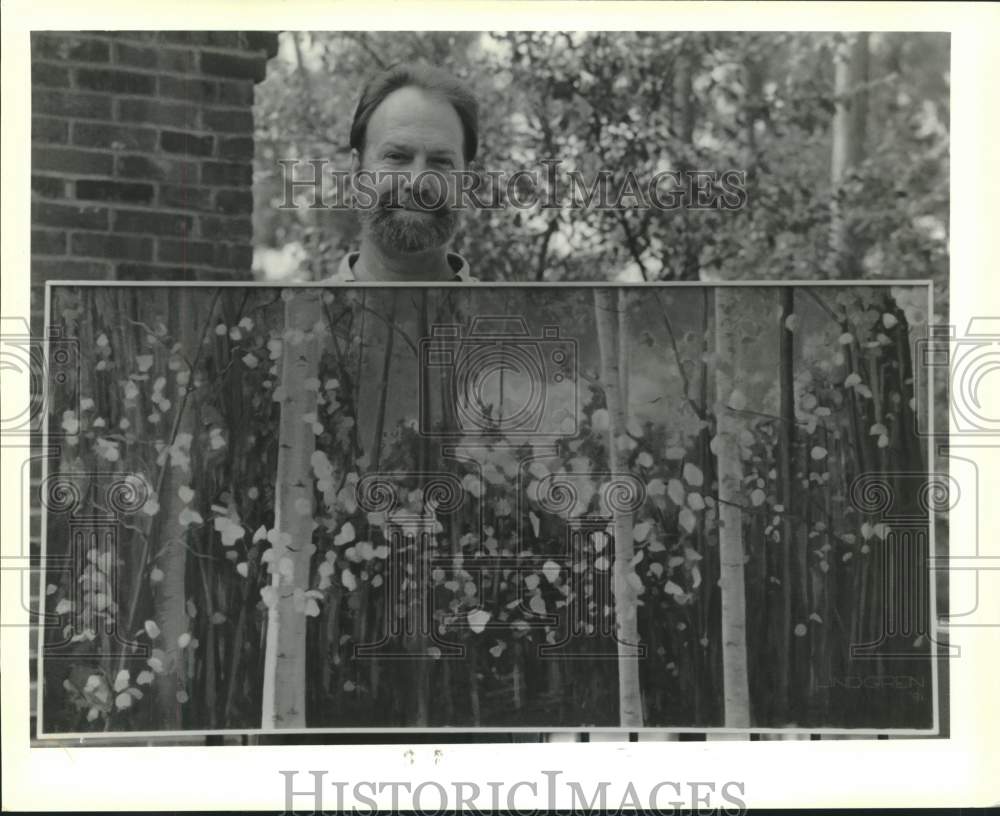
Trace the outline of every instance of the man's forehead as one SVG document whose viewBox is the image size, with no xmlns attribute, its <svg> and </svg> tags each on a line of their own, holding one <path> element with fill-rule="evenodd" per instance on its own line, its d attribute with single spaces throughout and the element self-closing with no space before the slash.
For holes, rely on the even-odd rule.
<svg viewBox="0 0 1000 816">
<path fill-rule="evenodd" d="M 367 140 L 371 146 L 388 142 L 407 144 L 415 141 L 437 148 L 450 148 L 460 153 L 463 140 L 463 130 L 461 120 L 451 103 L 440 95 L 431 93 L 415 87 L 400 88 L 388 95 L 373 113 L 367 127 Z"/>
</svg>

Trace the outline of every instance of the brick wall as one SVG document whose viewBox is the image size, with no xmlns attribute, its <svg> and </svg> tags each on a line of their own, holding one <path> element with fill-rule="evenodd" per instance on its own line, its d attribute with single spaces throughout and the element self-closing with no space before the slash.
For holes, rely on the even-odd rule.
<svg viewBox="0 0 1000 816">
<path fill-rule="evenodd" d="M 251 279 L 252 252 L 253 85 L 264 77 L 267 61 L 277 50 L 276 32 L 197 32 L 35 32 L 32 36 L 32 283 L 38 285 L 48 279 L 171 280 Z"/>
<path fill-rule="evenodd" d="M 264 78 L 267 60 L 277 52 L 276 32 L 208 32 L 37 32 L 32 34 L 32 202 L 31 229 L 32 335 L 42 337 L 44 281 L 55 279 L 118 280 L 251 280 L 252 244 L 253 101 L 255 83 Z M 32 438 L 30 552 L 40 554 L 40 512 L 41 439 Z M 32 609 L 40 608 L 39 575 L 33 572 L 30 590 Z M 37 664 L 31 659 L 31 712 L 33 734 Z M 31 629 L 31 654 L 36 655 L 38 629 Z"/>
</svg>

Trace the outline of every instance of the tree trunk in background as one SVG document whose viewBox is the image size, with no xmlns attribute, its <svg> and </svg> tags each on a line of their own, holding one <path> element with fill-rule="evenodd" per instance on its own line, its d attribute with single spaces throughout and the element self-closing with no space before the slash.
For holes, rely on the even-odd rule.
<svg viewBox="0 0 1000 816">
<path fill-rule="evenodd" d="M 695 52 L 690 43 L 686 43 L 681 47 L 676 59 L 673 88 L 674 95 L 673 104 L 676 137 L 685 145 L 686 152 L 683 157 L 681 170 L 689 171 L 701 168 L 695 167 L 694 144 L 695 97 L 693 87 L 693 81 L 697 62 Z M 699 246 L 693 237 L 694 231 L 690 226 L 693 219 L 687 207 L 681 209 L 683 231 L 681 235 L 682 247 L 681 267 L 677 278 L 681 280 L 699 280 L 700 276 Z"/>
<path fill-rule="evenodd" d="M 281 406 L 275 498 L 275 529 L 280 533 L 272 544 L 274 551 L 273 569 L 266 638 L 261 727 L 265 729 L 305 727 L 306 635 L 305 603 L 301 595 L 308 587 L 310 559 L 313 550 L 312 535 L 314 527 L 314 488 L 311 458 L 315 448 L 313 425 L 316 421 L 317 391 L 307 386 L 307 380 L 318 377 L 321 342 L 317 327 L 322 315 L 320 292 L 316 290 L 290 290 L 295 294 L 285 305 L 285 329 L 282 355 L 281 384 L 284 394 Z M 303 418 L 312 414 L 312 423 Z"/>
<path fill-rule="evenodd" d="M 161 633 L 152 646 L 164 650 L 163 671 L 157 675 L 157 703 L 159 710 L 158 726 L 169 730 L 180 729 L 183 709 L 178 693 L 185 690 L 183 651 L 179 647 L 178 638 L 189 630 L 190 623 L 186 608 L 186 582 L 188 525 L 181 523 L 180 514 L 189 504 L 180 497 L 178 490 L 192 481 L 195 472 L 190 463 L 182 467 L 170 456 L 163 465 L 164 475 L 159 495 L 161 525 L 157 539 L 163 543 L 153 562 L 163 573 L 163 579 L 153 585 L 154 619 Z M 179 288 L 168 293 L 168 327 L 171 337 L 189 355 L 194 355 L 199 347 L 197 293 L 193 289 Z M 188 380 L 186 385 L 179 384 L 173 396 L 175 415 L 172 437 L 176 445 L 179 440 L 192 440 L 186 447 L 190 454 L 197 428 L 197 414 L 192 393 L 185 398 L 186 388 L 194 385 L 194 373 L 185 368 L 176 373 L 187 371 Z"/>
<path fill-rule="evenodd" d="M 633 569 L 631 562 L 634 555 L 631 512 L 614 512 L 615 545 L 614 580 L 618 662 L 620 724 L 624 727 L 642 727 L 643 718 L 637 650 L 639 643 L 637 619 L 637 591 L 627 578 Z M 594 289 L 595 310 L 601 366 L 601 379 L 609 416 L 608 453 L 611 474 L 623 473 L 617 446 L 626 428 L 625 408 L 621 396 L 621 382 L 616 338 L 618 333 L 619 313 L 624 303 L 612 289 Z"/>
<path fill-rule="evenodd" d="M 853 239 L 841 200 L 844 185 L 851 170 L 863 160 L 867 114 L 867 90 L 863 85 L 868 82 L 869 62 L 868 33 L 850 33 L 838 44 L 834 55 L 835 71 L 835 113 L 832 125 L 831 181 L 833 197 L 831 204 L 831 249 L 833 254 L 831 272 L 836 278 L 860 278 L 860 252 Z"/>
<path fill-rule="evenodd" d="M 781 312 L 779 328 L 779 462 L 778 499 L 783 508 L 781 531 L 781 608 L 779 619 L 777 683 L 775 713 L 781 722 L 770 723 L 776 726 L 785 724 L 789 718 L 789 686 L 791 666 L 792 590 L 791 567 L 794 525 L 788 515 L 793 508 L 794 471 L 793 467 L 795 418 L 794 403 L 794 331 L 789 321 L 794 314 L 794 288 L 786 287 L 781 290 Z"/>
<path fill-rule="evenodd" d="M 738 416 L 728 409 L 737 383 L 736 376 L 741 364 L 741 344 L 736 336 L 738 290 L 723 287 L 716 290 L 716 346 L 717 462 L 720 530 L 719 541 L 724 700 L 726 728 L 749 728 L 750 714 L 746 636 L 746 606 L 744 576 L 744 550 L 742 520 L 742 471 L 739 436 L 742 424 Z"/>
</svg>

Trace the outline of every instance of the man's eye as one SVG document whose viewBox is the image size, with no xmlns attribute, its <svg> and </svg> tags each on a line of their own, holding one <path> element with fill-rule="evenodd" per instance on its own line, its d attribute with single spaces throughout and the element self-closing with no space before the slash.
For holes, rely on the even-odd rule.
<svg viewBox="0 0 1000 816">
<path fill-rule="evenodd" d="M 390 160 L 401 160 L 405 159 L 405 155 L 401 153 L 397 152 L 390 152 L 386 154 L 385 153 L 385 157 Z"/>
<path fill-rule="evenodd" d="M 454 162 L 449 158 L 442 158 L 433 159 L 433 163 L 443 167 L 450 168 L 454 166 Z"/>
</svg>

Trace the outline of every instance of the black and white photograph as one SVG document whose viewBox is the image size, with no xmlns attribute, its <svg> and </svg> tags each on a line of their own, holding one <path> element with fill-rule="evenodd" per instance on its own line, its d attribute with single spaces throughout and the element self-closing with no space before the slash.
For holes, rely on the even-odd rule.
<svg viewBox="0 0 1000 816">
<path fill-rule="evenodd" d="M 683 806 L 744 807 L 758 795 L 728 760 L 704 802 L 690 783 L 719 742 L 744 751 L 761 772 L 821 755 L 828 774 L 846 773 L 829 751 L 951 752 L 968 737 L 969 670 L 989 638 L 987 577 L 989 481 L 980 458 L 1000 428 L 986 383 L 995 318 L 969 294 L 990 229 L 968 193 L 985 127 L 979 64 L 998 19 L 983 10 L 981 28 L 930 3 L 924 16 L 859 7 L 839 25 L 825 11 L 792 2 L 792 25 L 769 3 L 752 22 L 746 4 L 521 3 L 509 22 L 482 2 L 482 17 L 394 3 L 375 27 L 364 10 L 214 16 L 167 14 L 143 24 L 105 13 L 5 26 L 5 119 L 24 131 L 21 161 L 5 135 L 5 232 L 2 445 L 5 492 L 18 501 L 3 526 L 18 651 L 4 648 L 5 693 L 18 684 L 17 742 L 39 763 L 126 749 L 139 764 L 171 751 L 273 762 L 307 746 L 324 760 L 270 771 L 275 805 L 306 807 L 313 776 L 359 749 L 427 768 L 496 755 L 576 774 L 557 796 L 555 779 L 513 771 L 496 806 L 520 813 L 513 789 L 534 784 L 554 803 L 596 807 L 588 790 L 629 755 L 647 772 L 673 757 Z M 387 801 L 373 770 L 372 799 L 336 788 L 337 807 Z M 658 806 L 636 771 L 632 800 Z M 859 790 L 876 790 L 874 762 L 855 779 Z M 603 760 L 571 770 L 568 751 Z M 450 787 L 440 806 L 472 802 Z"/>
<path fill-rule="evenodd" d="M 946 509 L 940 484 L 923 477 L 927 454 L 917 431 L 909 342 L 925 330 L 931 286 L 868 287 L 494 288 L 51 287 L 49 307 L 68 365 L 52 369 L 48 420 L 64 454 L 43 481 L 46 558 L 70 565 L 63 579 L 47 577 L 47 606 L 59 619 L 43 646 L 42 733 L 250 729 L 698 727 L 937 731 L 934 612 L 926 566 L 934 509 Z"/>
</svg>

